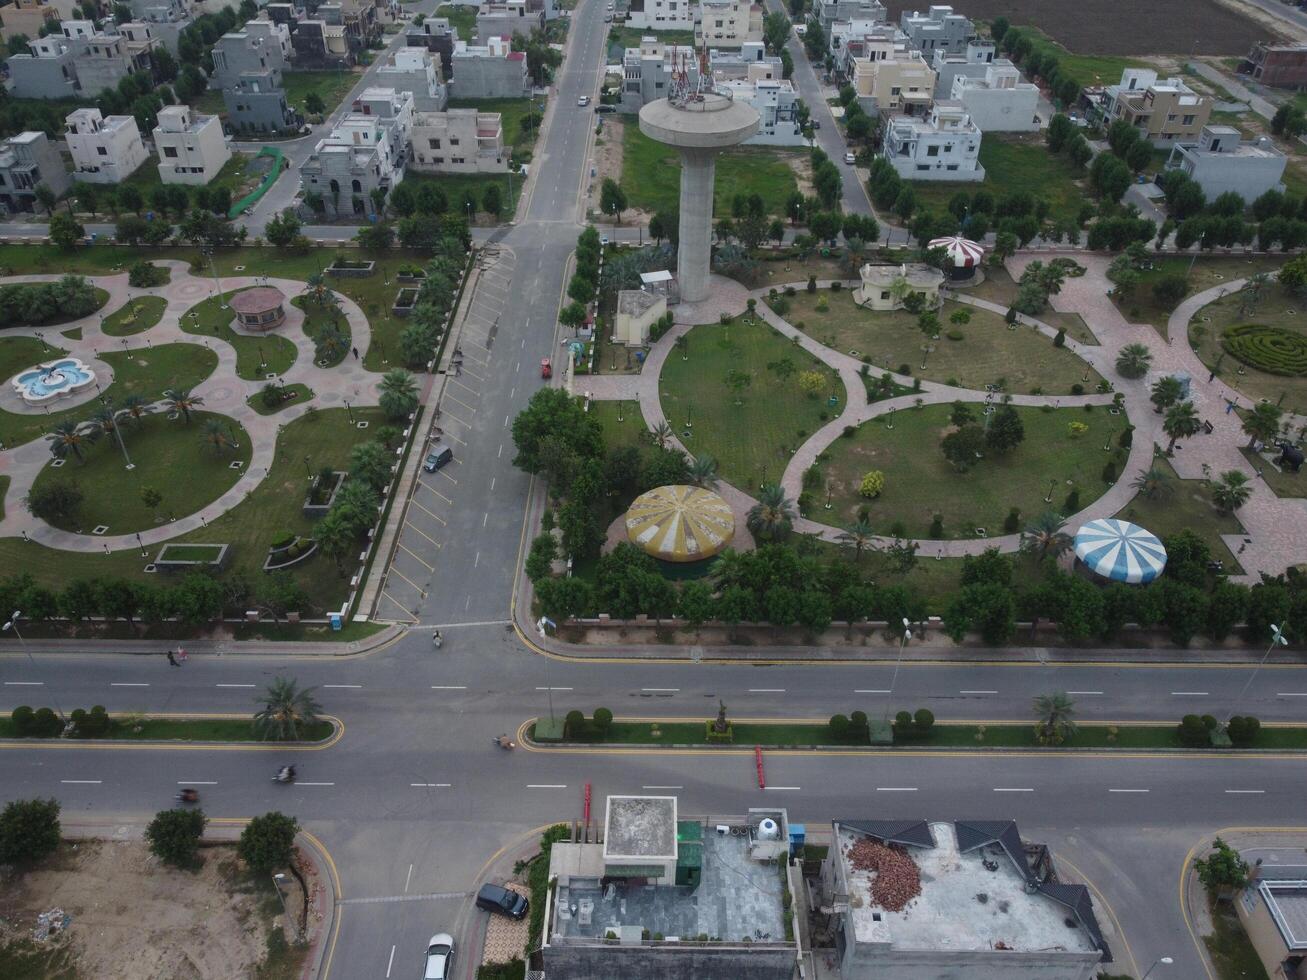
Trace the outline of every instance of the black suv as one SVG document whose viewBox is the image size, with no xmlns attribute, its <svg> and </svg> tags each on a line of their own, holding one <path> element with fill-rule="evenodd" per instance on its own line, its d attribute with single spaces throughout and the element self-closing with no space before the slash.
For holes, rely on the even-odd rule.
<svg viewBox="0 0 1307 980">
<path fill-rule="evenodd" d="M 515 892 L 494 884 L 484 884 L 477 894 L 475 903 L 478 908 L 520 920 L 527 914 L 529 907 L 527 898 Z"/>
</svg>

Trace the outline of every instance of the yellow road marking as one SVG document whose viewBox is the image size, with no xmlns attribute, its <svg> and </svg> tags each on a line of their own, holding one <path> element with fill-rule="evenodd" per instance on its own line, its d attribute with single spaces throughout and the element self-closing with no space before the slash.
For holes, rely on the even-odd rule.
<svg viewBox="0 0 1307 980">
<path fill-rule="evenodd" d="M 419 503 L 415 497 L 411 499 L 412 505 L 416 507 L 434 519 L 435 519 L 443 526 L 447 526 L 447 522 L 438 515 Z"/>
<path fill-rule="evenodd" d="M 410 522 L 406 522 L 404 527 L 422 536 L 438 549 L 444 547 L 438 542 L 432 538 L 415 525 Z M 418 506 L 414 500 L 415 507 Z"/>
<path fill-rule="evenodd" d="M 389 572 L 392 572 L 397 575 L 421 594 L 425 595 L 425 590 L 408 578 L 392 564 L 389 566 Z"/>
<path fill-rule="evenodd" d="M 397 543 L 397 548 L 402 551 L 410 555 L 416 561 L 430 572 L 434 572 L 434 567 L 421 558 L 401 543 Z"/>
<path fill-rule="evenodd" d="M 1093 894 L 1102 908 L 1106 910 L 1114 925 L 1124 947 L 1131 964 L 1131 975 L 1139 974 L 1138 966 L 1124 930 L 1110 903 L 1089 877 L 1068 859 L 1059 852 L 1054 862 L 1068 867 L 1086 886 Z"/>
<path fill-rule="evenodd" d="M 414 615 L 411 610 L 398 600 L 392 596 L 383 588 L 380 593 L 383 597 L 388 599 L 403 611 L 408 618 L 405 622 L 409 624 L 416 624 L 419 620 Z"/>
</svg>

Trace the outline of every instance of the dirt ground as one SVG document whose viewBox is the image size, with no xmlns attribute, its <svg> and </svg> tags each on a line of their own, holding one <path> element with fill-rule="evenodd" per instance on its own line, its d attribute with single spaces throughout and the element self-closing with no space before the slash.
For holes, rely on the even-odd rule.
<svg viewBox="0 0 1307 980">
<path fill-rule="evenodd" d="M 1162 54 L 1208 55 L 1245 55 L 1256 41 L 1266 39 L 1271 29 L 1219 0 L 1152 0 L 1148 3 L 1123 5 L 1119 0 L 953 0 L 955 12 L 986 21 L 1005 15 L 1013 25 L 1031 25 L 1039 28 L 1072 52 L 1085 55 L 1140 56 Z M 918 0 L 886 0 L 890 22 L 897 23 L 903 10 L 926 9 Z"/>
<path fill-rule="evenodd" d="M 203 868 L 194 873 L 163 867 L 141 841 L 87 841 L 63 845 L 57 856 L 47 864 L 16 878 L 0 879 L 0 941 L 30 937 L 39 913 L 61 907 L 72 919 L 66 931 L 42 944 L 66 947 L 80 977 L 101 980 L 164 978 L 171 980 L 236 980 L 253 976 L 267 953 L 269 930 L 281 921 L 280 904 L 270 890 L 256 888 L 240 871 L 233 846 L 205 847 Z M 297 883 L 288 899 L 293 910 L 302 900 Z"/>
</svg>

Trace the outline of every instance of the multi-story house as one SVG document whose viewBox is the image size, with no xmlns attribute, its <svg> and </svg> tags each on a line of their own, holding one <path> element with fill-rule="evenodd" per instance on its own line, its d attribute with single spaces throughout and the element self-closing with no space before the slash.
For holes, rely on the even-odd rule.
<svg viewBox="0 0 1307 980">
<path fill-rule="evenodd" d="M 135 20 L 149 25 L 150 29 L 161 45 L 173 54 L 177 54 L 179 35 L 194 21 L 193 5 L 186 0 L 131 0 L 130 6 Z"/>
<path fill-rule="evenodd" d="M 223 98 L 227 111 L 227 123 L 237 132 L 255 134 L 273 134 L 299 131 L 303 126 L 303 116 L 291 107 L 286 98 L 280 70 L 271 68 L 241 72 L 232 83 L 223 88 Z"/>
<path fill-rule="evenodd" d="M 1009 60 L 1001 59 L 988 66 L 984 77 L 975 78 L 962 75 L 955 77 L 951 97 L 952 101 L 959 102 L 982 132 L 1031 132 L 1040 129 L 1038 110 L 1039 91 L 1037 86 L 1022 80 L 1019 70 Z"/>
<path fill-rule="evenodd" d="M 654 31 L 671 30 L 693 30 L 695 18 L 695 5 L 693 0 L 632 0 L 625 21 L 625 26 L 633 29 Z"/>
<path fill-rule="evenodd" d="M 150 46 L 148 39 L 142 37 L 129 43 L 129 39 L 123 34 L 102 32 L 90 21 L 64 21 L 61 25 L 63 35 L 72 55 L 78 81 L 82 91 L 88 95 L 95 95 L 107 88 L 115 88 L 123 78 L 135 71 L 149 71 L 151 67 Z"/>
<path fill-rule="evenodd" d="M 452 77 L 452 54 L 459 37 L 456 29 L 452 27 L 447 18 L 428 18 L 420 25 L 410 25 L 405 30 L 405 46 L 423 48 L 439 56 L 442 75 L 447 80 Z"/>
<path fill-rule="evenodd" d="M 63 99 L 77 98 L 83 94 L 72 51 L 62 34 L 52 34 L 29 42 L 29 53 L 9 56 L 6 63 L 9 75 L 8 91 L 14 98 Z"/>
<path fill-rule="evenodd" d="M 485 45 L 469 45 L 460 40 L 456 41 L 451 59 L 452 75 L 450 82 L 452 98 L 520 98 L 529 95 L 529 78 L 525 52 L 512 51 L 510 36 L 488 36 Z"/>
<path fill-rule="evenodd" d="M 414 99 L 411 93 L 373 85 L 365 89 L 351 104 L 351 116 L 373 117 L 381 120 L 388 145 L 388 155 L 393 169 L 398 171 L 400 179 L 406 167 L 410 150 L 410 140 L 414 117 Z"/>
<path fill-rule="evenodd" d="M 621 94 L 623 110 L 629 113 L 637 112 L 646 103 L 667 97 L 674 71 L 686 71 L 693 85 L 698 81 L 698 59 L 694 49 L 685 45 L 666 45 L 653 36 L 642 37 L 640 48 L 626 48 L 623 57 L 623 76 Z"/>
<path fill-rule="evenodd" d="M 149 158 L 134 116 L 124 115 L 103 116 L 99 109 L 81 108 L 70 113 L 65 120 L 65 140 L 74 165 L 74 179 L 95 184 L 117 184 L 135 172 Z"/>
<path fill-rule="evenodd" d="M 398 50 L 385 62 L 377 68 L 376 75 L 379 85 L 412 94 L 414 111 L 442 111 L 448 102 L 448 88 L 443 81 L 437 57 L 423 48 L 405 47 Z"/>
<path fill-rule="evenodd" d="M 833 72 L 847 80 L 852 77 L 854 58 L 870 58 L 870 52 L 884 49 L 893 50 L 897 48 L 908 49 L 907 39 L 896 26 L 885 23 L 861 20 L 835 22 L 829 32 L 827 44 L 828 52 L 834 63 Z"/>
<path fill-rule="evenodd" d="M 1267 85 L 1297 89 L 1307 88 L 1307 43 L 1287 43 L 1257 42 L 1238 70 Z M 6 8 L 0 8 L 1 16 Z"/>
<path fill-rule="evenodd" d="M 935 74 L 918 51 L 908 50 L 893 42 L 869 44 L 865 48 L 867 56 L 854 58 L 851 82 L 865 111 L 874 114 L 919 116 L 926 113 L 932 104 L 935 85 Z"/>
<path fill-rule="evenodd" d="M 1120 84 L 1106 87 L 1102 97 L 1102 109 L 1107 122 L 1124 119 L 1136 128 L 1141 136 L 1157 146 L 1167 146 L 1177 141 L 1196 142 L 1203 128 L 1209 121 L 1212 108 L 1212 100 L 1195 92 L 1179 77 L 1160 79 L 1155 71 L 1148 69 L 1128 69 L 1123 72 Z"/>
<path fill-rule="evenodd" d="M 508 171 L 510 154 L 503 144 L 501 115 L 467 108 L 415 114 L 412 135 L 413 156 L 409 168 L 420 173 L 504 173 Z"/>
<path fill-rule="evenodd" d="M 721 80 L 714 83 L 716 89 L 730 94 L 734 100 L 751 106 L 758 111 L 761 121 L 758 132 L 745 141 L 746 145 L 798 146 L 806 144 L 798 121 L 797 108 L 798 96 L 790 81 L 781 79 L 776 71 L 776 77 L 768 77 L 772 72 L 771 66 L 760 63 L 753 65 L 749 76 L 742 80 Z"/>
<path fill-rule="evenodd" d="M 317 69 L 341 69 L 353 66 L 355 59 L 344 25 L 338 22 L 332 23 L 323 17 L 311 20 L 300 20 L 291 36 L 295 64 L 298 68 Z M 323 14 L 325 5 L 318 7 L 319 14 Z"/>
<path fill-rule="evenodd" d="M 210 83 L 219 88 L 235 87 L 243 74 L 287 70 L 292 49 L 290 31 L 286 26 L 267 21 L 251 20 L 242 29 L 222 35 L 212 48 L 213 70 Z"/>
<path fill-rule="evenodd" d="M 1286 155 L 1268 138 L 1263 136 L 1246 143 L 1237 128 L 1220 125 L 1209 125 L 1204 127 L 1196 143 L 1177 143 L 1172 150 L 1165 167 L 1183 171 L 1199 184 L 1209 201 L 1223 193 L 1232 191 L 1242 196 L 1246 202 L 1252 202 L 1268 190 L 1283 189 L 1281 181 L 1286 165 Z"/>
<path fill-rule="evenodd" d="M 378 190 L 384 207 L 384 197 L 403 179 L 403 160 L 397 162 L 391 155 L 391 136 L 386 121 L 380 117 L 351 113 L 345 117 L 329 136 L 319 141 L 314 151 L 300 167 L 301 188 L 306 195 L 319 195 L 329 219 L 343 215 L 374 216 L 379 212 L 373 192 Z"/>
<path fill-rule="evenodd" d="M 483 39 L 495 36 L 517 35 L 528 36 L 537 30 L 542 30 L 545 22 L 545 15 L 542 8 L 532 9 L 527 0 L 488 0 L 479 6 L 476 22 L 478 38 Z"/>
<path fill-rule="evenodd" d="M 812 18 L 816 19 L 824 32 L 828 35 L 836 21 L 861 21 L 873 23 L 886 21 L 886 8 L 877 0 L 814 0 L 811 12 Z"/>
<path fill-rule="evenodd" d="M 0 204 L 8 213 L 33 212 L 36 208 L 36 189 L 44 184 L 57 197 L 63 196 L 71 186 L 71 178 L 65 169 L 58 150 L 43 132 L 25 131 L 0 142 Z"/>
<path fill-rule="evenodd" d="M 983 181 L 986 172 L 978 160 L 982 133 L 959 103 L 951 102 L 936 102 L 927 117 L 893 116 L 884 128 L 882 152 L 902 179 L 964 182 Z"/>
<path fill-rule="evenodd" d="M 949 98 L 953 90 L 953 80 L 958 77 L 983 78 L 989 66 L 997 60 L 996 48 L 994 41 L 988 39 L 972 38 L 962 53 L 954 53 L 936 49 L 931 64 L 937 75 L 935 94 L 937 98 Z"/>
<path fill-rule="evenodd" d="M 7 42 L 11 38 L 20 35 L 29 39 L 38 37 L 43 27 L 54 31 L 63 15 L 56 6 L 41 0 L 12 0 L 0 6 L 0 38 Z"/>
<path fill-rule="evenodd" d="M 783 78 L 783 65 L 779 57 L 767 55 L 764 42 L 747 42 L 738 49 L 710 49 L 708 56 L 708 68 L 715 80 L 756 80 L 779 79 Z"/>
<path fill-rule="evenodd" d="M 158 112 L 158 122 L 152 133 L 159 160 L 158 169 L 163 184 L 205 185 L 215 178 L 232 155 L 219 117 L 200 115 L 186 105 L 171 105 Z"/>
<path fill-rule="evenodd" d="M 695 47 L 737 48 L 748 41 L 762 40 L 762 7 L 751 0 L 700 0 L 697 11 L 695 29 Z"/>
<path fill-rule="evenodd" d="M 965 51 L 967 43 L 975 34 L 972 22 L 967 17 L 954 13 L 951 5 L 932 5 L 926 14 L 915 11 L 901 13 L 900 28 L 908 37 L 913 47 L 931 58 L 936 50 L 943 50 L 952 53 L 960 53 Z"/>
</svg>

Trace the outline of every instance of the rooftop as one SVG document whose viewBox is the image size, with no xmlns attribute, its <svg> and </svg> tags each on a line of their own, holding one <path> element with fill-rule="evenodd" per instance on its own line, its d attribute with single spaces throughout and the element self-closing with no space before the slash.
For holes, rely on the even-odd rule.
<svg viewBox="0 0 1307 980">
<path fill-rule="evenodd" d="M 921 263 L 909 263 L 905 264 L 865 264 L 860 271 L 860 277 L 864 284 L 887 288 L 902 276 L 910 286 L 922 288 L 935 288 L 942 284 L 944 276 L 938 268 Z"/>
<path fill-rule="evenodd" d="M 664 796 L 609 796 L 607 804 L 607 813 L 605 822 L 604 855 L 606 859 L 621 858 L 635 858 L 672 860 L 677 856 L 676 819 L 676 798 Z"/>
<path fill-rule="evenodd" d="M 617 308 L 619 313 L 637 316 L 647 311 L 656 305 L 662 297 L 658 297 L 642 290 L 623 290 L 618 293 L 618 301 Z"/>
<path fill-rule="evenodd" d="M 1288 949 L 1299 952 L 1307 952 L 1307 866 L 1263 866 L 1261 870 L 1262 877 L 1258 880 L 1255 887 L 1263 899 Z"/>
<path fill-rule="evenodd" d="M 229 303 L 234 311 L 241 314 L 255 314 L 270 311 L 280 306 L 285 301 L 285 295 L 276 287 L 267 286 L 265 287 L 256 287 L 239 292 L 230 298 Z"/>
</svg>

